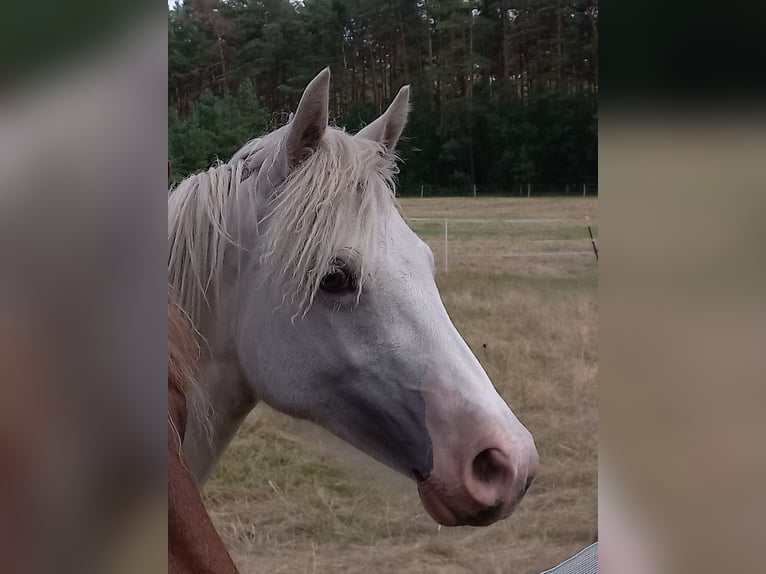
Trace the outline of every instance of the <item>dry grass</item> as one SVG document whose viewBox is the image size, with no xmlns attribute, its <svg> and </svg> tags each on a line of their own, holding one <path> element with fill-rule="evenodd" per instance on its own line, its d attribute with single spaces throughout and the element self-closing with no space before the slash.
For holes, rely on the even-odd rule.
<svg viewBox="0 0 766 574">
<path fill-rule="evenodd" d="M 437 278 L 445 303 L 455 323 L 513 409 L 535 436 L 541 458 L 541 472 L 518 511 L 510 518 L 488 528 L 440 529 L 422 510 L 413 484 L 308 424 L 291 420 L 260 405 L 248 418 L 205 491 L 207 506 L 242 572 L 270 572 L 468 573 L 537 573 L 555 564 L 591 542 L 597 535 L 597 422 L 595 376 L 597 368 L 596 295 L 597 271 L 593 256 L 541 257 L 500 257 L 498 253 L 588 250 L 591 243 L 546 225 L 521 232 L 491 223 L 492 234 L 475 230 L 450 237 L 449 273 L 440 272 Z M 407 216 L 491 219 L 542 218 L 575 219 L 561 224 L 570 227 L 597 215 L 594 199 L 416 199 L 402 200 L 402 209 Z M 440 261 L 444 235 L 423 233 Z"/>
</svg>

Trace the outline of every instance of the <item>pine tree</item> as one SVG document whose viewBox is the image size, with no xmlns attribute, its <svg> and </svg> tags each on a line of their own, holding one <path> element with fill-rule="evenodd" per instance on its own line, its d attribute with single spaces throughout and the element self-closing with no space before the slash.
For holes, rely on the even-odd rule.
<svg viewBox="0 0 766 574">
<path fill-rule="evenodd" d="M 598 28 L 598 0 L 280 0 L 187 0 L 169 11 L 169 137 L 174 178 L 206 167 L 217 158 L 225 159 L 247 139 L 280 125 L 295 106 L 306 83 L 324 66 L 332 67 L 331 120 L 352 132 L 372 120 L 382 111 L 402 84 L 410 82 L 413 113 L 398 150 L 403 160 L 399 179 L 402 192 L 428 185 L 467 192 L 472 185 L 506 192 L 529 183 L 559 187 L 594 180 L 597 166 Z"/>
</svg>

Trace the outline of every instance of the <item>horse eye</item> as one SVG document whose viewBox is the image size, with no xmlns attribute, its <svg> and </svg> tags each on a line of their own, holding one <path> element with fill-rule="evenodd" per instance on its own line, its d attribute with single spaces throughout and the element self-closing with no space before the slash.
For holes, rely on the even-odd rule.
<svg viewBox="0 0 766 574">
<path fill-rule="evenodd" d="M 353 290 L 357 287 L 353 277 L 345 267 L 334 267 L 321 279 L 320 288 L 327 293 L 336 294 Z"/>
</svg>

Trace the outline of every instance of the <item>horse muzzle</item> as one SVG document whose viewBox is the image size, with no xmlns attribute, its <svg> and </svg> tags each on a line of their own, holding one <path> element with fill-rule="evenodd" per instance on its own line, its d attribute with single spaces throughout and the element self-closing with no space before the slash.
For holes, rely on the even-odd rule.
<svg viewBox="0 0 766 574">
<path fill-rule="evenodd" d="M 440 453 L 435 444 L 434 453 L 434 469 L 426 480 L 418 482 L 418 493 L 423 506 L 433 519 L 444 526 L 487 526 L 509 516 L 520 503 L 533 481 L 539 464 L 538 456 L 533 443 L 522 448 L 509 448 L 516 443 L 510 441 L 479 450 L 475 455 L 466 457 L 455 451 Z"/>
</svg>

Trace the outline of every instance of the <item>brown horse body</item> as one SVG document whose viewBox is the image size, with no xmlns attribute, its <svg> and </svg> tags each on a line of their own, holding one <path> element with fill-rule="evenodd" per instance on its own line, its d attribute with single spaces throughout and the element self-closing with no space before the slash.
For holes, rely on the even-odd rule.
<svg viewBox="0 0 766 574">
<path fill-rule="evenodd" d="M 168 308 L 168 565 L 170 574 L 237 574 L 237 569 L 215 529 L 203 504 L 200 493 L 183 456 L 182 445 L 189 412 L 187 396 L 193 384 L 194 370 L 194 353 L 197 349 L 190 323 L 170 300 Z"/>
</svg>

